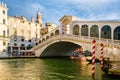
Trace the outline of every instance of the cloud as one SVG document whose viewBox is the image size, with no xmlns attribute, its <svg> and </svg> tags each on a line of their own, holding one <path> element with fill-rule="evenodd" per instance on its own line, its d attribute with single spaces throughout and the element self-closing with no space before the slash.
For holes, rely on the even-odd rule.
<svg viewBox="0 0 120 80">
<path fill-rule="evenodd" d="M 119 18 L 120 14 L 116 13 L 104 14 L 105 13 L 101 14 L 97 14 L 99 15 L 91 14 L 88 16 L 84 18 L 81 19 L 83 20 L 120 20 L 120 16 Z"/>
<path fill-rule="evenodd" d="M 73 15 L 83 19 L 96 19 L 94 20 L 99 19 L 120 19 L 120 10 L 119 12 L 120 7 L 119 6 L 120 0 L 53 0 L 55 1 L 45 0 L 38 1 L 28 0 L 24 1 L 24 5 L 23 2 L 20 3 L 21 0 L 20 1 L 19 0 L 19 4 L 14 4 L 15 3 L 11 2 L 11 6 L 13 4 L 13 10 L 11 10 L 11 12 L 17 10 L 16 14 L 25 16 L 25 18 L 26 16 L 29 21 L 32 16 L 36 17 L 36 12 L 37 14 L 39 7 L 43 17 L 43 21 L 44 23 L 46 22 L 50 22 L 54 23 L 58 25 L 59 24 L 58 21 L 62 16 L 67 14 L 69 15 Z M 14 7 L 16 5 L 17 7 L 18 8 Z M 12 1 L 14 0 L 10 0 Z"/>
<path fill-rule="evenodd" d="M 113 2 L 115 0 L 65 0 L 68 1 L 75 3 L 89 3 L 90 5 L 90 1 L 92 3 L 96 3 L 94 4 L 99 3 L 104 3 Z"/>
</svg>

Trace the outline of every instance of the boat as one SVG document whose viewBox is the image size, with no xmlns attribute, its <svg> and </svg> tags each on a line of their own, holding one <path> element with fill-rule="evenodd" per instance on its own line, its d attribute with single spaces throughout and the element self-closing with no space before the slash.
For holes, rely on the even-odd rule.
<svg viewBox="0 0 120 80">
<path fill-rule="evenodd" d="M 70 59 L 75 60 L 85 61 L 92 62 L 92 56 L 90 52 L 88 51 L 76 51 L 72 52 L 72 53 L 70 57 Z"/>
</svg>

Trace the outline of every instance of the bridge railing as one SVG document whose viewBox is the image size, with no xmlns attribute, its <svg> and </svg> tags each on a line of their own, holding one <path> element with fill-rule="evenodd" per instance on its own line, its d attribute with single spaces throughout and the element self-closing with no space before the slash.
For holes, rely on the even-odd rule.
<svg viewBox="0 0 120 80">
<path fill-rule="evenodd" d="M 57 27 L 48 33 L 42 36 L 41 37 L 40 39 L 35 42 L 38 42 L 44 38 L 46 38 L 46 36 L 49 36 L 50 38 L 50 34 L 53 33 L 58 29 L 60 28 L 58 27 Z"/>
<path fill-rule="evenodd" d="M 90 43 L 93 39 L 97 39 L 96 40 L 99 44 L 102 43 L 106 45 L 113 45 L 118 44 L 116 45 L 120 44 L 120 40 L 114 40 L 101 38 L 101 39 L 94 37 L 82 36 L 76 35 L 62 34 L 58 34 L 60 35 L 55 35 L 52 37 L 40 43 L 40 46 L 45 46 L 43 45 L 48 44 L 56 40 L 61 40 L 66 39 L 74 41 L 78 41 L 89 42 Z"/>
</svg>

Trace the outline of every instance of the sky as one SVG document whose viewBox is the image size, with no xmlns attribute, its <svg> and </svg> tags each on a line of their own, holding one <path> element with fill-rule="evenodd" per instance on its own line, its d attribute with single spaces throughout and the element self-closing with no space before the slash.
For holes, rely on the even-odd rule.
<svg viewBox="0 0 120 80">
<path fill-rule="evenodd" d="M 9 8 L 8 13 L 9 16 L 22 16 L 26 17 L 29 20 L 31 20 L 32 15 L 35 19 L 39 8 L 42 15 L 43 24 L 44 23 L 49 22 L 53 23 L 57 25 L 59 25 L 59 23 L 58 21 L 62 16 L 67 15 L 71 15 L 81 18 L 79 19 L 88 20 L 120 20 L 120 0 L 0 0 L 7 4 L 8 8 Z"/>
</svg>

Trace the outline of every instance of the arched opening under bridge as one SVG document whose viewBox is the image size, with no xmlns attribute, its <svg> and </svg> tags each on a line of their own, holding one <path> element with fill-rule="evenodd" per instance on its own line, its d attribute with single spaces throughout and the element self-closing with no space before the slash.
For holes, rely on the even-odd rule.
<svg viewBox="0 0 120 80">
<path fill-rule="evenodd" d="M 41 53 L 40 57 L 66 57 L 70 56 L 72 52 L 76 50 L 78 48 L 82 46 L 79 45 L 74 43 L 62 41 L 58 42 L 57 42 L 50 45 Z"/>
</svg>

